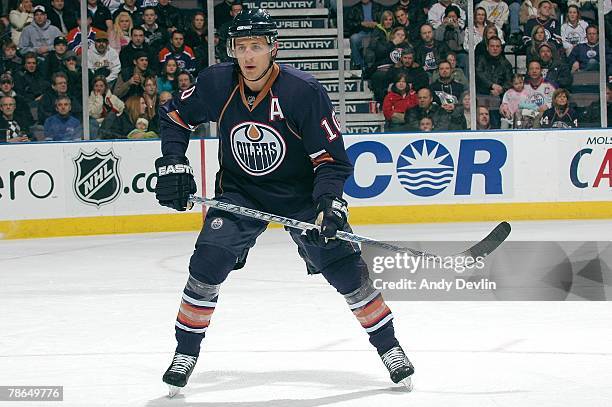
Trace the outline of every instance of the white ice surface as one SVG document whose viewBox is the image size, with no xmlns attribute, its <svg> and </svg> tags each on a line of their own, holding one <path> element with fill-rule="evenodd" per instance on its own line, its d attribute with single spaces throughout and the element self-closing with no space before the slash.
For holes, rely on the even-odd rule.
<svg viewBox="0 0 612 407">
<path fill-rule="evenodd" d="M 377 355 L 341 297 L 319 276 L 308 276 L 287 234 L 278 228 L 263 234 L 243 270 L 233 272 L 222 287 L 220 299 L 195 372 L 183 394 L 170 401 L 161 378 L 174 350 L 173 325 L 196 233 L 176 233 L 0 241 L 0 385 L 64 385 L 64 403 L 19 402 L 15 406 L 214 406 L 225 407 L 400 406 L 507 407 L 612 406 L 612 304 L 608 302 L 392 302 L 397 336 L 416 366 L 414 393 L 404 393 L 393 385 Z M 479 224 L 399 225 L 355 228 L 358 233 L 385 240 L 452 240 L 481 238 L 493 225 Z M 610 221 L 576 222 L 514 222 L 514 240 L 528 239 L 612 240 Z"/>
</svg>

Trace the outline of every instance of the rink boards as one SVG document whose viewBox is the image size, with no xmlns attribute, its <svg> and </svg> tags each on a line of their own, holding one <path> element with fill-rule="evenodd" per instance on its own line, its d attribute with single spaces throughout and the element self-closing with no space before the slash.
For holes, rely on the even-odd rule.
<svg viewBox="0 0 612 407">
<path fill-rule="evenodd" d="M 345 141 L 348 156 L 355 165 L 355 174 L 346 182 L 345 195 L 351 206 L 351 223 L 358 224 L 538 219 L 579 219 L 612 218 L 612 137 L 606 129 L 601 130 L 395 134 L 347 135 Z M 159 141 L 116 141 L 108 142 L 50 143 L 22 145 L 4 145 L 0 147 L 0 236 L 10 238 L 162 231 L 196 230 L 201 226 L 203 212 L 197 209 L 187 213 L 178 213 L 159 206 L 153 192 L 155 181 L 154 161 L 159 155 Z M 212 196 L 214 189 L 214 174 L 218 171 L 217 140 L 191 140 L 188 154 L 201 194 Z M 279 155 L 262 161 L 257 142 L 244 139 L 235 155 L 247 168 L 277 164 L 284 159 L 281 140 Z"/>
</svg>

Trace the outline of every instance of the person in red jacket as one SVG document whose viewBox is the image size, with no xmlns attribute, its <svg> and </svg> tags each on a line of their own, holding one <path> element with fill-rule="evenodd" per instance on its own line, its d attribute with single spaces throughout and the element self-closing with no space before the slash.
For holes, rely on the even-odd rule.
<svg viewBox="0 0 612 407">
<path fill-rule="evenodd" d="M 408 110 L 416 106 L 418 102 L 416 92 L 412 89 L 409 90 L 407 86 L 407 78 L 405 73 L 399 73 L 396 78 L 393 85 L 385 97 L 383 103 L 383 111 L 386 121 L 385 130 L 390 131 L 404 124 L 404 113 Z"/>
</svg>

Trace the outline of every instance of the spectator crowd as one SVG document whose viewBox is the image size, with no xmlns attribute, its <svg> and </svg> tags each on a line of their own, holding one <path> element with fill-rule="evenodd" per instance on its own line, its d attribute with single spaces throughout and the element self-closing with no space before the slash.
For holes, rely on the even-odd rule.
<svg viewBox="0 0 612 407">
<path fill-rule="evenodd" d="M 475 70 L 477 96 L 476 128 L 576 127 L 599 122 L 597 101 L 579 113 L 573 103 L 576 73 L 595 72 L 612 61 L 612 49 L 600 60 L 596 0 L 480 0 L 474 6 L 474 33 L 467 32 L 467 0 L 401 0 L 385 6 L 373 0 L 360 0 L 345 12 L 345 32 L 350 41 L 352 67 L 361 71 L 385 117 L 387 129 L 393 131 L 470 129 L 471 123 L 468 71 Z M 159 132 L 158 107 L 175 93 L 190 88 L 198 71 L 209 65 L 207 15 L 204 11 L 179 9 L 169 0 L 2 0 L 0 4 L 0 143 L 51 140 L 77 140 L 83 138 L 83 108 L 89 115 L 90 139 L 155 138 Z M 240 0 L 224 0 L 214 7 L 214 32 L 215 62 L 227 61 L 225 43 L 231 19 L 244 8 Z M 512 63 L 506 54 L 508 47 L 525 57 L 524 70 Z M 80 1 L 87 5 L 87 33 L 81 33 Z M 83 101 L 82 77 L 84 70 L 89 78 L 88 99 Z M 468 66 L 468 52 L 474 48 L 475 67 Z M 88 50 L 87 67 L 81 63 L 84 47 Z M 612 36 L 612 28 L 605 33 Z"/>
<path fill-rule="evenodd" d="M 567 128 L 599 124 L 598 71 L 612 65 L 612 48 L 601 61 L 599 53 L 598 3 L 594 0 L 485 0 L 475 1 L 473 41 L 467 28 L 467 0 L 400 0 L 387 7 L 373 0 L 361 0 L 347 10 L 345 35 L 350 38 L 351 54 L 351 68 L 361 71 L 385 117 L 387 131 L 414 131 L 430 128 L 436 131 L 471 129 L 470 99 L 468 79 L 470 69 L 474 69 L 477 107 L 475 128 L 479 129 L 553 127 Z M 582 79 L 592 81 L 590 105 L 582 106 L 579 113 L 571 92 L 584 92 Z M 468 66 L 468 52 L 474 48 L 475 67 Z M 574 77 L 583 72 L 581 83 L 574 84 Z M 612 13 L 605 16 L 606 26 L 612 22 Z"/>
</svg>

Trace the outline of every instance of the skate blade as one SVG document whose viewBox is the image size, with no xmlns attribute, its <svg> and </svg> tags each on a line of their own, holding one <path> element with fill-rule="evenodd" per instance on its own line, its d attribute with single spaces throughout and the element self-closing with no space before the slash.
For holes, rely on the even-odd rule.
<svg viewBox="0 0 612 407">
<path fill-rule="evenodd" d="M 181 387 L 174 386 L 172 385 L 168 385 L 169 389 L 169 397 L 172 398 L 181 392 Z"/>
<path fill-rule="evenodd" d="M 413 390 L 414 386 L 413 380 L 412 376 L 409 376 L 399 382 L 399 384 L 403 385 L 406 389 L 406 391 L 410 392 Z"/>
</svg>

